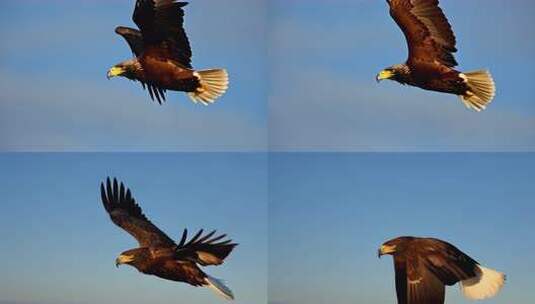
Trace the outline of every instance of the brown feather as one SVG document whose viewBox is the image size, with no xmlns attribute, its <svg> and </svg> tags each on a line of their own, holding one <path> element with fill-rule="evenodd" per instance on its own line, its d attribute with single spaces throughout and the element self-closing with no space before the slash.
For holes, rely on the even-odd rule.
<svg viewBox="0 0 535 304">
<path fill-rule="evenodd" d="M 168 50 L 168 58 L 178 62 L 183 66 L 187 68 L 191 68 L 191 59 L 192 53 L 188 38 L 183 27 L 184 15 L 184 11 L 182 7 L 186 6 L 187 2 L 179 2 L 172 0 L 137 0 L 133 16 L 133 20 L 137 25 L 141 31 L 145 45 L 147 46 L 155 46 L 159 48 Z"/>
<path fill-rule="evenodd" d="M 409 51 L 408 64 L 412 64 L 419 61 L 428 62 L 437 62 L 449 67 L 455 67 L 457 63 L 453 55 L 457 51 L 456 46 L 456 40 L 450 24 L 439 6 L 439 0 L 389 0 L 390 9 L 390 13 L 392 17 L 404 33 L 407 41 Z"/>
<path fill-rule="evenodd" d="M 141 247 L 160 246 L 173 246 L 176 244 L 169 237 L 153 224 L 149 221 L 135 201 L 131 194 L 130 190 L 125 188 L 121 182 L 120 187 L 116 179 L 112 181 L 108 178 L 105 185 L 101 183 L 101 195 L 102 201 L 106 210 L 115 224 L 123 229 L 133 236 L 139 243 Z"/>
</svg>

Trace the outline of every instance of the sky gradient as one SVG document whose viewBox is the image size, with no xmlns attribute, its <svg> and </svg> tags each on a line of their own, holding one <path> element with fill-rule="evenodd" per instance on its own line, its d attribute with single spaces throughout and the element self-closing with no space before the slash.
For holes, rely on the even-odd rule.
<svg viewBox="0 0 535 304">
<path fill-rule="evenodd" d="M 430 236 L 450 241 L 483 265 L 505 272 L 508 280 L 503 290 L 495 299 L 483 302 L 487 304 L 512 303 L 528 303 L 532 301 L 532 276 L 535 271 L 535 264 L 532 257 L 535 250 L 534 196 L 535 154 L 325 154 L 273 154 L 270 158 L 270 177 L 269 304 L 346 304 L 351 303 L 374 304 L 395 303 L 394 270 L 391 256 L 377 259 L 377 250 L 384 241 L 401 235 Z M 447 289 L 446 303 L 473 303 L 461 297 L 458 286 Z"/>
<path fill-rule="evenodd" d="M 125 182 L 149 219 L 174 239 L 179 239 L 185 227 L 191 232 L 201 229 L 214 229 L 227 234 L 239 244 L 222 266 L 203 268 L 211 275 L 225 280 L 236 296 L 235 304 L 267 303 L 267 157 L 262 154 L 70 154 L 0 154 L 0 188 L 2 199 L 0 217 L 0 268 L 0 303 L 35 304 L 56 304 L 171 303 L 210 304 L 226 302 L 206 288 L 195 288 L 182 283 L 168 281 L 138 273 L 135 269 L 127 266 L 115 268 L 115 258 L 123 251 L 137 247 L 136 240 L 111 222 L 100 201 L 99 183 L 109 176 L 115 176 Z"/>
<path fill-rule="evenodd" d="M 218 102 L 208 107 L 193 104 L 184 93 L 168 92 L 166 105 L 160 106 L 152 101 L 140 85 L 122 78 L 107 81 L 106 72 L 112 65 L 131 57 L 131 50 L 121 36 L 115 35 L 114 28 L 119 25 L 136 27 L 131 19 L 135 1 L 131 0 L 99 1 L 95 0 L 69 1 L 6 0 L 0 2 L 0 39 L 5 42 L 0 45 L 0 151 L 183 151 L 250 151 L 265 150 L 267 143 L 266 80 L 266 22 L 267 12 L 264 0 L 195 0 L 185 7 L 185 26 L 193 51 L 192 65 L 199 69 L 222 67 L 227 68 L 230 76 L 230 89 Z"/>
<path fill-rule="evenodd" d="M 484 113 L 467 110 L 456 96 L 426 91 L 389 82 L 375 83 L 375 76 L 382 68 L 405 61 L 407 52 L 403 35 L 389 15 L 386 0 L 191 0 L 185 11 L 185 26 L 193 51 L 192 65 L 199 69 L 226 67 L 230 75 L 230 89 L 218 102 L 208 107 L 193 104 L 184 93 L 169 92 L 164 106 L 154 103 L 140 85 L 122 78 L 106 80 L 108 68 L 132 56 L 127 43 L 113 31 L 117 25 L 135 27 L 131 18 L 135 0 L 0 0 L 0 93 L 0 256 L 0 304 L 73 304 L 162 303 L 207 304 L 226 303 L 208 290 L 144 275 L 129 267 L 114 268 L 116 255 L 137 245 L 134 239 L 111 222 L 100 201 L 99 184 L 109 175 L 125 182 L 149 218 L 172 238 L 180 238 L 183 229 L 218 229 L 240 244 L 223 266 L 204 269 L 209 274 L 225 280 L 237 296 L 234 304 L 395 304 L 392 258 L 377 259 L 377 249 L 383 241 L 401 235 L 431 236 L 450 241 L 484 265 L 507 273 L 508 281 L 500 296 L 484 304 L 531 302 L 535 221 L 535 153 L 442 153 L 456 151 L 535 151 L 535 88 L 531 71 L 535 69 L 535 3 L 531 0 L 440 0 L 457 36 L 459 69 L 465 71 L 489 68 L 497 82 L 497 97 Z M 447 303 L 467 303 L 456 286 L 447 290 Z"/>
<path fill-rule="evenodd" d="M 10 42 L 0 45 L 0 151 L 266 151 L 374 151 L 535 151 L 535 91 L 528 73 L 535 68 L 535 41 L 525 37 L 533 37 L 535 6 L 531 0 L 476 0 L 465 3 L 451 0 L 442 0 L 441 5 L 453 26 L 458 42 L 460 70 L 490 69 L 497 83 L 497 96 L 486 112 L 478 113 L 465 109 L 457 97 L 403 86 L 387 81 L 377 84 L 374 79 L 377 72 L 387 66 L 405 61 L 407 52 L 404 37 L 389 15 L 386 1 L 354 0 L 196 0 L 186 7 L 185 26 L 193 48 L 193 65 L 198 68 L 226 67 L 232 76 L 230 90 L 214 105 L 207 107 L 192 104 L 183 93 L 170 93 L 167 105 L 159 106 L 150 102 L 148 95 L 137 84 L 121 79 L 106 80 L 107 68 L 131 56 L 128 45 L 112 31 L 118 25 L 134 26 L 131 20 L 133 0 L 95 1 L 67 1 L 7 0 L 0 3 L 0 39 Z"/>
<path fill-rule="evenodd" d="M 431 92 L 386 81 L 376 84 L 375 77 L 380 70 L 393 64 L 405 62 L 407 55 L 407 48 L 403 34 L 389 15 L 386 0 L 315 0 L 303 1 L 271 0 L 270 5 L 270 48 L 271 86 L 269 104 L 270 148 L 275 151 L 535 151 L 535 91 L 529 71 L 535 70 L 535 40 L 527 38 L 535 36 L 535 3 L 529 0 L 476 0 L 468 1 L 446 0 L 440 1 L 457 37 L 459 70 L 466 71 L 489 68 L 497 83 L 497 97 L 484 113 L 477 113 L 466 109 L 456 96 Z"/>
</svg>

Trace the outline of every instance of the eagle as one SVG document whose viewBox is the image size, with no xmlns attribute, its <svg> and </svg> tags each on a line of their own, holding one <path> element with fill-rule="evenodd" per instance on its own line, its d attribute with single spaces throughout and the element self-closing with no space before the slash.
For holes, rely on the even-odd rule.
<svg viewBox="0 0 535 304">
<path fill-rule="evenodd" d="M 465 106 L 479 112 L 485 109 L 495 96 L 495 83 L 489 71 L 481 70 L 470 72 L 460 72 L 454 69 L 458 64 L 453 54 L 457 52 L 456 39 L 450 24 L 439 6 L 439 0 L 387 0 L 390 7 L 390 14 L 404 34 L 408 45 L 408 60 L 403 64 L 397 64 L 380 71 L 376 78 L 378 82 L 385 79 L 393 80 L 403 84 L 414 86 L 428 90 L 458 95 Z"/>
<path fill-rule="evenodd" d="M 132 195 L 130 190 L 114 178 L 112 182 L 108 177 L 105 184 L 101 182 L 101 198 L 105 209 L 114 223 L 134 237 L 139 242 L 139 247 L 122 252 L 116 259 L 116 266 L 126 264 L 134 267 L 142 273 L 173 281 L 184 282 L 194 286 L 209 287 L 221 296 L 229 300 L 234 298 L 232 291 L 220 280 L 210 276 L 201 270 L 199 266 L 220 265 L 231 252 L 237 244 L 226 238 L 226 235 L 216 235 L 216 231 L 204 234 L 201 228 L 188 242 L 187 238 L 188 232 L 185 228 L 179 243 L 175 242 L 150 221 L 144 214 Z"/>
<path fill-rule="evenodd" d="M 451 286 L 459 282 L 462 292 L 467 299 L 479 300 L 495 296 L 503 286 L 505 282 L 505 275 L 495 270 L 483 267 L 476 261 L 450 243 L 434 238 L 423 238 L 404 236 L 387 241 L 378 249 L 378 257 L 388 254 L 393 256 L 394 261 L 396 289 L 398 304 L 443 304 L 445 300 L 445 285 Z"/>
<path fill-rule="evenodd" d="M 134 58 L 118 63 L 108 70 L 107 75 L 108 79 L 119 76 L 135 81 L 139 81 L 144 89 L 147 88 L 152 101 L 156 99 L 160 105 L 166 98 L 166 90 L 182 91 L 187 93 L 193 102 L 207 105 L 212 103 L 227 91 L 229 80 L 225 69 L 194 70 L 191 64 L 192 52 L 188 38 L 183 27 L 184 12 L 183 7 L 189 3 L 170 0 L 136 0 L 133 20 L 140 30 L 121 26 L 116 28 L 115 32 L 124 38 L 133 52 Z"/>
</svg>

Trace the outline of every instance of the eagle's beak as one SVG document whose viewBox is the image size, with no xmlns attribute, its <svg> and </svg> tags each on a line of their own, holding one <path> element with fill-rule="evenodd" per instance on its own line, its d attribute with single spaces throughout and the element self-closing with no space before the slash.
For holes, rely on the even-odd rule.
<svg viewBox="0 0 535 304">
<path fill-rule="evenodd" d="M 377 82 L 379 82 L 386 79 L 390 79 L 393 75 L 393 72 L 389 70 L 382 70 L 381 72 L 377 74 L 376 79 Z"/>
<path fill-rule="evenodd" d="M 115 66 L 108 70 L 107 77 L 108 80 L 114 77 L 120 76 L 121 75 L 125 73 L 125 71 L 124 69 L 120 67 Z"/>
<path fill-rule="evenodd" d="M 134 257 L 132 256 L 125 255 L 122 255 L 118 256 L 115 262 L 118 269 L 119 265 L 125 264 L 133 261 L 134 259 Z"/>
<path fill-rule="evenodd" d="M 396 249 L 396 246 L 393 246 L 383 245 L 379 248 L 378 253 L 378 258 L 379 258 L 384 255 L 389 254 L 395 253 Z"/>
</svg>

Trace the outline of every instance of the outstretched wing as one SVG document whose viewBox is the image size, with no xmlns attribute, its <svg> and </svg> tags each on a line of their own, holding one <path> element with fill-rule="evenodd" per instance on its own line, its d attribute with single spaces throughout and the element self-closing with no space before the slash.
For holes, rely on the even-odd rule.
<svg viewBox="0 0 535 304">
<path fill-rule="evenodd" d="M 177 62 L 187 68 L 191 68 L 191 48 L 187 36 L 183 27 L 183 22 L 184 12 L 182 8 L 188 4 L 187 2 L 178 2 L 174 0 L 137 0 L 133 16 L 133 20 L 137 25 L 141 31 L 145 47 L 154 46 L 166 51 L 165 53 L 168 58 Z"/>
<path fill-rule="evenodd" d="M 192 239 L 186 242 L 188 232 L 185 228 L 181 240 L 176 248 L 177 259 L 189 260 L 204 266 L 211 265 L 218 265 L 222 264 L 224 260 L 230 253 L 237 244 L 231 242 L 233 240 L 223 240 L 226 236 L 225 234 L 217 236 L 214 236 L 216 232 L 215 230 L 203 236 L 203 229 L 199 230 Z"/>
<path fill-rule="evenodd" d="M 390 13 L 392 17 L 404 33 L 407 41 L 409 53 L 408 63 L 423 62 L 440 63 L 449 67 L 453 67 L 457 65 L 456 61 L 453 54 L 457 51 L 456 46 L 456 40 L 450 24 L 439 6 L 439 0 L 387 0 L 390 6 Z"/>
<path fill-rule="evenodd" d="M 476 276 L 476 270 L 478 263 L 470 257 L 451 244 L 437 239 L 428 238 L 417 241 L 418 253 L 425 267 L 445 284 L 450 286 L 460 281 L 468 279 Z"/>
<path fill-rule="evenodd" d="M 144 44 L 142 35 L 140 31 L 132 28 L 124 27 L 120 26 L 115 29 L 115 32 L 123 37 L 127 42 L 131 49 L 133 53 L 136 57 L 142 54 L 144 50 Z"/>
<path fill-rule="evenodd" d="M 171 247 L 176 244 L 164 233 L 149 221 L 135 201 L 131 194 L 130 190 L 126 188 L 121 182 L 120 186 L 115 178 L 112 183 L 108 177 L 106 183 L 101 183 L 101 196 L 104 207 L 115 224 L 123 229 L 133 236 L 139 243 L 141 247 L 158 246 L 166 246 Z"/>
</svg>

